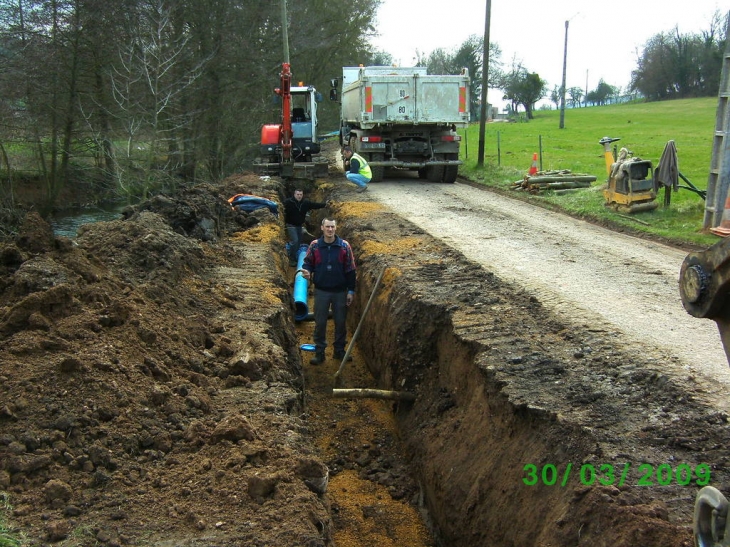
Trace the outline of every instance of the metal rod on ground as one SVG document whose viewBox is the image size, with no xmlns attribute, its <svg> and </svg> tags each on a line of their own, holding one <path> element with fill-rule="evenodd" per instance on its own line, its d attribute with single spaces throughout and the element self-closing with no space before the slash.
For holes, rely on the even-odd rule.
<svg viewBox="0 0 730 547">
<path fill-rule="evenodd" d="M 650 223 L 625 215 L 617 213 L 617 216 L 639 223 L 643 225 L 649 226 L 651 224 Z"/>
<path fill-rule="evenodd" d="M 688 184 L 690 190 L 698 194 L 701 198 L 706 200 L 707 191 L 698 189 L 695 185 L 680 172 L 678 172 L 678 176 L 685 182 Z"/>
<path fill-rule="evenodd" d="M 385 267 L 384 266 L 377 279 L 370 296 L 361 316 L 359 323 L 351 339 L 339 368 L 334 376 L 336 382 L 337 382 L 341 373 L 344 368 L 345 364 L 349 358 L 351 351 L 358 336 L 365 317 L 368 311 L 372 301 L 381 281 L 385 271 Z"/>
<path fill-rule="evenodd" d="M 385 390 L 360 388 L 353 389 L 333 389 L 332 396 L 340 398 L 371 398 L 391 400 L 411 402 L 415 400 L 415 395 L 411 393 Z"/>
</svg>

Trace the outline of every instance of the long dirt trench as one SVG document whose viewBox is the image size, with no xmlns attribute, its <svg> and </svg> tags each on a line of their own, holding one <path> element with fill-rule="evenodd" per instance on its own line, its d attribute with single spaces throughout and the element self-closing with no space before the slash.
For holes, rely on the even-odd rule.
<svg viewBox="0 0 730 547">
<path fill-rule="evenodd" d="M 661 362 L 615 344 L 610 332 L 561 324 L 533 295 L 503 281 L 387 209 L 346 191 L 335 212 L 339 233 L 353 244 L 359 263 L 359 297 L 350 316 L 350 333 L 381 270 L 384 279 L 362 328 L 357 350 L 380 388 L 409 391 L 417 395 L 414 404 L 397 406 L 394 414 L 398 434 L 404 444 L 412 475 L 419 483 L 436 542 L 448 546 L 575 545 L 691 545 L 692 504 L 709 468 L 713 485 L 727 483 L 726 418 L 704 403 L 692 377 L 680 378 L 664 375 Z"/>
<path fill-rule="evenodd" d="M 339 233 L 353 244 L 358 262 L 358 293 L 347 321 L 353 333 L 379 274 L 384 276 L 361 329 L 353 362 L 343 371 L 343 387 L 374 387 L 413 393 L 412 404 L 331 398 L 335 360 L 314 368 L 298 347 L 311 339 L 311 322 L 295 324 L 282 221 L 267 209 L 236 217 L 224 199 L 243 192 L 278 199 L 287 194 L 281 183 L 248 175 L 231 179 L 222 187 L 196 186 L 174 198 L 160 197 L 137 209 L 129 218 L 89 227 L 74 241 L 54 239 L 36 214 L 14 245 L 4 247 L 0 395 L 0 487 L 13 498 L 12 522 L 37 545 L 277 546 L 539 546 L 612 545 L 691 546 L 691 515 L 701 469 L 711 469 L 712 484 L 727 492 L 728 416 L 711 407 L 694 377 L 669 374 L 655 353 L 647 355 L 606 329 L 565 323 L 535 296 L 493 274 L 385 207 L 343 185 L 324 180 L 308 190 L 315 199 L 331 198 Z M 217 219 L 226 236 L 211 244 L 200 242 L 207 219 Z M 325 466 L 330 473 L 326 492 L 321 492 Z"/>
</svg>

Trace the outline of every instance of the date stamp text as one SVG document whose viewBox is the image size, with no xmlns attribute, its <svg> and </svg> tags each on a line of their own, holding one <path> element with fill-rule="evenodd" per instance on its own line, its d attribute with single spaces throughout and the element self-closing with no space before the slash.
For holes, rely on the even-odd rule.
<svg viewBox="0 0 730 547">
<path fill-rule="evenodd" d="M 586 464 L 578 465 L 570 462 L 561 467 L 548 463 L 539 467 L 534 464 L 526 464 L 523 468 L 523 483 L 528 486 L 533 486 L 537 485 L 566 487 L 572 480 L 573 484 L 613 486 L 668 486 L 672 484 L 682 486 L 690 485 L 705 486 L 711 482 L 711 470 L 709 464 L 703 463 L 694 466 L 684 463 L 673 466 L 666 463 L 655 465 L 645 463 L 634 465 L 630 462 L 619 464 Z"/>
</svg>

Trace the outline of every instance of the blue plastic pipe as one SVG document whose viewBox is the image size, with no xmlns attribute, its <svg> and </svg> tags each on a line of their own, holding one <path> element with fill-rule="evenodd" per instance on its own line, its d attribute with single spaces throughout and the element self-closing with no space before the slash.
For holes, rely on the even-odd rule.
<svg viewBox="0 0 730 547">
<path fill-rule="evenodd" d="M 308 294 L 308 280 L 304 278 L 300 270 L 302 270 L 304 258 L 306 255 L 307 245 L 300 245 L 297 257 L 297 271 L 294 282 L 294 291 L 293 291 L 295 310 L 295 321 L 303 321 L 308 319 L 309 313 L 307 300 Z"/>
</svg>

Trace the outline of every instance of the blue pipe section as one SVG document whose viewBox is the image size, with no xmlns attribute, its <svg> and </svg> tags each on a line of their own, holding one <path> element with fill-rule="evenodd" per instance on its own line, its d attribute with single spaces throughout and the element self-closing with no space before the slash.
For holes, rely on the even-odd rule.
<svg viewBox="0 0 730 547">
<path fill-rule="evenodd" d="M 307 300 L 308 294 L 308 280 L 302 276 L 301 271 L 308 246 L 306 245 L 300 245 L 297 257 L 297 271 L 294 282 L 294 291 L 293 291 L 295 310 L 295 321 L 301 321 L 309 319 L 309 312 Z"/>
</svg>

